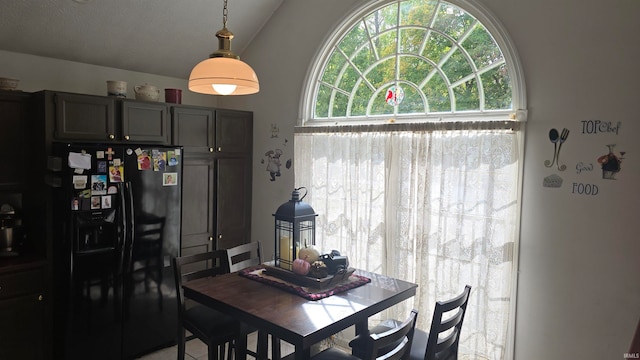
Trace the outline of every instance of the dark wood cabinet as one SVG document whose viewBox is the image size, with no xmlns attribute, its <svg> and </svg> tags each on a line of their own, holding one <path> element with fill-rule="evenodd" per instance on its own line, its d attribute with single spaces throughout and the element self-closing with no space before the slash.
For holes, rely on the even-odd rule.
<svg viewBox="0 0 640 360">
<path fill-rule="evenodd" d="M 250 242 L 252 185 L 251 172 L 251 161 L 244 158 L 221 158 L 216 161 L 216 219 L 217 241 L 216 245 L 218 249 L 226 249 Z"/>
<path fill-rule="evenodd" d="M 216 110 L 215 119 L 215 148 L 218 153 L 231 154 L 231 153 L 242 154 L 247 154 L 251 155 L 253 138 L 253 128 L 252 113 L 243 111 L 227 110 Z"/>
<path fill-rule="evenodd" d="M 24 151 L 24 140 L 26 127 L 28 123 L 27 110 L 29 94 L 20 92 L 10 91 L 0 91 L 0 154 L 5 154 L 0 162 L 0 190 L 19 190 L 24 180 L 24 168 L 25 164 Z"/>
<path fill-rule="evenodd" d="M 189 155 L 212 153 L 215 151 L 215 110 L 208 108 L 181 107 L 175 106 L 171 108 L 172 116 L 172 126 L 173 144 L 184 146 L 185 151 Z"/>
<path fill-rule="evenodd" d="M 0 91 L 0 152 L 5 155 L 0 163 L 0 204 L 7 203 L 14 207 L 22 225 L 14 229 L 13 253 L 2 253 L 0 257 L 0 359 L 49 359 L 51 315 L 48 298 L 51 291 L 48 268 L 47 247 L 43 237 L 32 236 L 27 230 L 33 227 L 42 226 L 42 218 L 34 222 L 30 209 L 32 193 L 39 192 L 40 188 L 32 186 L 32 168 L 42 165 L 39 160 L 43 156 L 37 152 L 41 150 L 42 131 L 34 120 L 31 105 L 32 94 L 20 91 Z M 43 202 L 41 197 L 36 204 L 41 207 Z"/>
<path fill-rule="evenodd" d="M 253 117 L 252 112 L 191 107 L 177 106 L 172 108 L 173 130 L 173 143 L 184 147 L 183 166 L 184 166 L 183 201 L 182 254 L 187 255 L 217 249 L 224 249 L 250 242 L 251 213 Z"/>
<path fill-rule="evenodd" d="M 144 102 L 128 100 L 121 100 L 121 123 L 122 125 L 121 138 L 127 142 L 136 143 L 170 144 L 171 139 L 170 134 L 168 107 L 163 103 Z"/>
<path fill-rule="evenodd" d="M 0 317 L 2 321 L 0 325 L 0 359 L 20 359 L 31 360 L 49 358 L 47 340 L 48 333 L 47 326 L 48 322 L 47 299 L 45 289 L 44 267 L 40 266 L 29 268 L 22 267 L 8 272 L 0 271 Z"/>
<path fill-rule="evenodd" d="M 182 223 L 182 255 L 189 255 L 209 251 L 215 248 L 214 236 L 215 232 L 214 224 L 212 220 L 215 219 L 214 207 L 215 197 L 215 165 L 215 159 L 210 156 L 199 156 L 184 150 L 183 164 Z"/>
<path fill-rule="evenodd" d="M 106 97 L 65 93 L 55 93 L 51 95 L 55 104 L 55 130 L 54 137 L 59 140 L 88 141 L 112 141 L 116 139 L 115 99 Z"/>
<path fill-rule="evenodd" d="M 146 102 L 97 96 L 57 92 L 51 93 L 55 106 L 55 131 L 54 136 L 55 140 L 110 142 L 119 142 L 169 144 L 171 139 L 167 104 L 163 103 Z"/>
</svg>

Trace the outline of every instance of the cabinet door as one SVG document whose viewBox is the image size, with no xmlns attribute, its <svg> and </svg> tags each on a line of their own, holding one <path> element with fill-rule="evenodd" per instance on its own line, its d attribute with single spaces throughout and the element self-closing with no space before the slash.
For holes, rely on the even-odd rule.
<svg viewBox="0 0 640 360">
<path fill-rule="evenodd" d="M 11 155 L 9 156 L 4 156 L 0 164 L 0 188 L 8 186 L 19 187 L 23 180 L 24 161 L 23 154 L 24 154 L 25 124 L 27 124 L 27 101 L 28 97 L 24 95 L 15 95 L 8 93 L 0 92 L 0 154 Z"/>
<path fill-rule="evenodd" d="M 210 156 L 204 156 L 200 157 L 183 157 L 183 174 L 182 178 L 183 184 L 182 203 L 182 243 L 181 248 L 184 255 L 208 251 L 213 249 L 215 245 L 213 241 L 214 228 L 214 159 Z"/>
<path fill-rule="evenodd" d="M 27 270 L 14 272 L 0 275 L 0 359 L 42 359 L 44 355 L 43 350 L 45 346 L 45 323 L 47 318 L 43 293 L 44 285 L 44 268 L 34 268 Z"/>
<path fill-rule="evenodd" d="M 216 225 L 217 249 L 225 249 L 250 242 L 251 238 L 250 234 L 251 222 L 251 196 L 252 186 L 250 157 L 240 157 L 238 158 L 222 158 L 217 160 L 216 179 L 217 186 L 216 191 Z"/>
<path fill-rule="evenodd" d="M 2 319 L 2 324 L 0 324 L 0 359 L 22 359 L 27 360 L 36 359 L 40 360 L 44 358 L 43 350 L 45 347 L 44 321 L 45 317 L 45 308 L 43 296 L 39 294 L 33 294 L 0 301 L 0 319 Z"/>
<path fill-rule="evenodd" d="M 184 145 L 185 155 L 194 152 L 214 152 L 214 113 L 213 109 L 192 108 L 180 107 L 172 107 L 172 127 L 173 145 Z"/>
<path fill-rule="evenodd" d="M 141 142 L 143 143 L 166 144 L 170 144 L 169 125 L 167 106 L 163 103 L 141 102 L 122 100 L 122 140 L 135 143 Z"/>
<path fill-rule="evenodd" d="M 253 113 L 251 112 L 232 110 L 216 110 L 215 141 L 216 152 L 223 153 L 250 153 L 252 150 L 253 126 Z"/>
<path fill-rule="evenodd" d="M 113 140 L 116 138 L 115 117 L 114 111 L 115 107 L 115 101 L 111 98 L 86 95 L 82 95 L 62 93 L 57 93 L 54 98 L 56 108 L 55 137 L 62 140 L 82 140 L 101 141 Z"/>
</svg>

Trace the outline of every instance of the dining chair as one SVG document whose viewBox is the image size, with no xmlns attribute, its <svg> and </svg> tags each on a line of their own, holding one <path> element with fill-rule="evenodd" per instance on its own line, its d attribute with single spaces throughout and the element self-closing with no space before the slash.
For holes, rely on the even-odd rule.
<svg viewBox="0 0 640 360">
<path fill-rule="evenodd" d="M 178 304 L 178 360 L 185 360 L 185 345 L 188 340 L 198 338 L 208 346 L 208 360 L 215 360 L 224 359 L 225 349 L 229 360 L 231 359 L 232 345 L 236 339 L 242 336 L 240 330 L 240 322 L 224 314 L 184 297 L 182 283 L 195 279 L 223 274 L 228 272 L 226 253 L 223 249 L 209 252 L 173 258 L 172 260 Z M 189 331 L 192 335 L 187 337 L 185 331 Z"/>
<path fill-rule="evenodd" d="M 226 249 L 227 255 L 227 259 L 230 272 L 235 272 L 259 265 L 262 263 L 261 251 L 261 243 L 256 241 L 236 246 L 232 248 Z M 261 357 L 266 357 L 267 349 L 262 349 L 259 345 L 268 343 L 268 333 L 259 330 L 258 335 L 258 347 L 256 350 L 256 356 L 260 353 Z M 272 359 L 278 359 L 281 357 L 280 340 L 277 338 L 272 336 Z M 257 329 L 245 325 L 242 329 L 243 332 L 250 333 L 257 331 Z M 251 351 L 247 351 L 252 355 L 254 355 Z"/>
<path fill-rule="evenodd" d="M 234 272 L 258 265 L 262 263 L 260 242 L 252 242 L 244 244 L 226 250 L 227 254 L 228 264 L 230 272 Z"/>
<path fill-rule="evenodd" d="M 360 336 L 362 348 L 362 354 L 358 356 L 353 355 L 334 347 L 330 347 L 311 357 L 311 360 L 372 360 L 376 359 L 393 360 L 404 359 L 406 354 L 411 348 L 415 330 L 415 324 L 418 312 L 414 308 L 406 320 L 397 326 L 389 328 L 383 332 Z"/>
<path fill-rule="evenodd" d="M 430 329 L 428 333 L 419 329 L 415 329 L 413 340 L 409 355 L 406 359 L 413 360 L 456 360 L 458 357 L 458 350 L 461 330 L 471 289 L 471 286 L 466 285 L 464 291 L 459 295 L 449 300 L 436 302 Z M 369 331 L 373 334 L 382 333 L 398 326 L 398 320 L 389 319 L 384 321 Z M 348 344 L 352 349 L 352 353 L 357 356 L 363 354 L 365 350 L 365 345 L 361 337 L 356 337 Z"/>
</svg>

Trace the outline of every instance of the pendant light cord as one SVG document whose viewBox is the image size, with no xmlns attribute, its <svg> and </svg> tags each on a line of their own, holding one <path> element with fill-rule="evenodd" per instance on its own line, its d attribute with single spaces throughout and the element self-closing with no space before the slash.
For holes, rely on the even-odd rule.
<svg viewBox="0 0 640 360">
<path fill-rule="evenodd" d="M 223 15 L 223 28 L 227 28 L 227 19 L 228 13 L 227 4 L 227 0 L 224 0 Z"/>
</svg>

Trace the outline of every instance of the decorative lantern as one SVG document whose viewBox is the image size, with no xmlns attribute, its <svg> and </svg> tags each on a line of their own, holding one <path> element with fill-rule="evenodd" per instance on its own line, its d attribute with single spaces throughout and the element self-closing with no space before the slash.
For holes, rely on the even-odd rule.
<svg viewBox="0 0 640 360">
<path fill-rule="evenodd" d="M 298 253 L 298 249 L 305 246 L 315 245 L 315 220 L 317 215 L 309 204 L 302 201 L 307 194 L 306 188 L 300 187 L 293 190 L 291 200 L 281 205 L 273 215 L 275 218 L 275 266 L 280 267 L 291 271 L 293 262 L 296 258 Z M 304 195 L 300 197 L 300 189 L 305 189 Z"/>
</svg>

